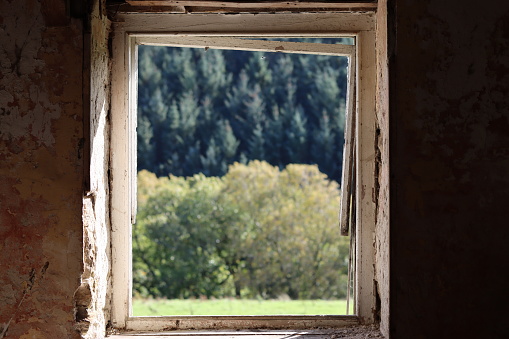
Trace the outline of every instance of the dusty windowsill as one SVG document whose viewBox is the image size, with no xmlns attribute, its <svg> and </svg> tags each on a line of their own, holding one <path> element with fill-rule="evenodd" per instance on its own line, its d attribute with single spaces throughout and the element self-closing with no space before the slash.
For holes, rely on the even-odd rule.
<svg viewBox="0 0 509 339">
<path fill-rule="evenodd" d="M 338 339 L 342 338 L 347 339 L 384 338 L 377 326 L 373 325 L 371 326 L 358 326 L 335 329 L 294 330 L 278 331 L 271 330 L 227 331 L 179 331 L 151 333 L 130 333 L 114 334 L 108 337 L 114 339 L 157 339 L 170 338 L 177 339 L 181 338 L 204 339 L 222 338 L 235 339 L 260 339 L 264 338 L 273 339 L 295 339 L 299 338 L 306 339 Z"/>
</svg>

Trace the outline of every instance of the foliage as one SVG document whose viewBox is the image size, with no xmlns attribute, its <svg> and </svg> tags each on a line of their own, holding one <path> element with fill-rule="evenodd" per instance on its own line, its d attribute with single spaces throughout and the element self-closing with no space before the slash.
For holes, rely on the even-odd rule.
<svg viewBox="0 0 509 339">
<path fill-rule="evenodd" d="M 138 168 L 148 170 L 159 176 L 174 175 L 187 177 L 201 172 L 208 176 L 223 176 L 232 162 L 246 162 L 253 159 L 264 160 L 282 169 L 289 163 L 318 164 L 321 171 L 334 180 L 339 180 L 341 173 L 344 115 L 346 92 L 346 58 L 329 56 L 168 47 L 139 46 L 138 121 Z M 334 44 L 344 39 L 329 39 Z M 327 39 L 314 39 L 315 42 L 323 42 Z"/>
<path fill-rule="evenodd" d="M 348 248 L 348 239 L 340 236 L 336 226 L 339 202 L 339 191 L 337 183 L 329 180 L 315 165 L 288 165 L 283 171 L 263 161 L 252 161 L 247 164 L 234 163 L 223 178 L 207 177 L 201 174 L 186 178 L 173 176 L 159 178 L 147 171 L 138 172 L 139 202 L 138 222 L 133 227 L 133 272 L 135 293 L 144 296 L 175 298 L 231 296 L 270 299 L 285 295 L 293 299 L 334 299 L 345 297 Z"/>
<path fill-rule="evenodd" d="M 221 293 L 218 289 L 228 277 L 228 272 L 225 271 L 223 261 L 218 255 L 217 246 L 219 239 L 226 230 L 221 227 L 228 213 L 222 214 L 222 207 L 217 201 L 223 184 L 220 179 L 213 177 L 207 178 L 202 174 L 187 178 L 173 176 L 158 178 L 153 174 L 143 170 L 139 175 L 139 206 L 138 221 L 133 227 L 133 259 L 134 289 L 143 294 L 173 298 L 184 298 L 203 295 L 211 296 Z"/>
</svg>

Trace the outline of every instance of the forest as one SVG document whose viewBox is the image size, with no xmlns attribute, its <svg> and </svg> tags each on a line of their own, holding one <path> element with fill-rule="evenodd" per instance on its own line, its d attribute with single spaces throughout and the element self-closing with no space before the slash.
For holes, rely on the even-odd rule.
<svg viewBox="0 0 509 339">
<path fill-rule="evenodd" d="M 284 295 L 294 299 L 336 299 L 345 297 L 348 260 L 348 238 L 340 237 L 338 229 L 339 198 L 345 113 L 347 61 L 344 57 L 190 48 L 139 46 L 137 139 L 138 147 L 138 221 L 133 227 L 133 284 L 135 296 L 168 298 L 227 297 L 273 299 Z M 308 39 L 322 43 L 352 43 L 347 39 Z"/>
<path fill-rule="evenodd" d="M 138 115 L 137 121 L 138 149 L 138 170 L 145 169 L 159 176 L 171 174 L 178 176 L 190 176 L 200 173 L 210 176 L 221 176 L 226 173 L 228 165 L 235 162 L 246 163 L 251 159 L 263 160 L 281 169 L 289 163 L 314 164 L 332 180 L 340 181 L 344 128 L 347 74 L 347 58 L 331 56 L 169 47 L 139 46 Z M 305 39 L 322 43 L 338 43 L 351 42 L 347 39 Z"/>
</svg>

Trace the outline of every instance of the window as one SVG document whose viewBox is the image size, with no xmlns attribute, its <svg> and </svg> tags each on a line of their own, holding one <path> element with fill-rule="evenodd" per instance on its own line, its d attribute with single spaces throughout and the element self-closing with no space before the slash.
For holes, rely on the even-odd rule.
<svg viewBox="0 0 509 339">
<path fill-rule="evenodd" d="M 246 14 L 230 15 L 206 14 L 200 15 L 124 14 L 121 22 L 114 25 L 113 58 L 111 161 L 112 179 L 111 183 L 112 263 L 112 322 L 115 327 L 133 330 L 204 329 L 235 328 L 290 328 L 337 327 L 372 322 L 375 301 L 373 281 L 373 243 L 375 203 L 374 198 L 375 80 L 375 58 L 374 17 L 372 13 L 330 13 L 326 14 Z M 131 225 L 134 221 L 136 208 L 136 136 L 137 44 L 154 44 L 262 50 L 292 50 L 300 52 L 325 53 L 349 56 L 355 65 L 355 83 L 350 102 L 355 112 L 354 158 L 355 200 L 356 248 L 355 252 L 356 270 L 356 280 L 355 296 L 356 316 L 200 316 L 131 317 Z M 312 36 L 351 36 L 356 38 L 356 46 L 293 43 L 239 39 L 243 37 L 275 37 Z"/>
</svg>

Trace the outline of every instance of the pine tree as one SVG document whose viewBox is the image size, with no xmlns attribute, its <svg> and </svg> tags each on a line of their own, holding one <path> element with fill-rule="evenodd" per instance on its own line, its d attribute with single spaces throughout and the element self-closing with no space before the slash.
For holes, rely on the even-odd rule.
<svg viewBox="0 0 509 339">
<path fill-rule="evenodd" d="M 311 157 L 312 162 L 318 164 L 320 171 L 326 174 L 331 178 L 338 180 L 340 177 L 340 169 L 341 165 L 338 159 L 337 160 L 335 135 L 330 125 L 328 116 L 325 111 L 323 111 L 319 126 L 314 129 L 312 134 Z"/>
<path fill-rule="evenodd" d="M 183 171 L 182 172 L 182 176 L 191 176 L 197 173 L 197 169 L 202 169 L 202 164 L 200 154 L 200 142 L 196 141 L 195 143 L 187 147 L 185 154 L 184 159 L 182 166 Z"/>
<path fill-rule="evenodd" d="M 253 126 L 263 123 L 265 111 L 265 106 L 261 94 L 260 86 L 249 87 L 249 77 L 244 69 L 239 76 L 237 86 L 233 88 L 231 92 L 226 95 L 225 106 L 227 110 L 226 115 L 232 127 L 236 137 L 240 140 L 240 151 L 247 151 L 249 145 L 249 141 L 253 132 Z"/>
<path fill-rule="evenodd" d="M 266 156 L 265 155 L 265 139 L 263 129 L 259 122 L 253 131 L 253 133 L 249 141 L 249 159 L 254 160 L 254 159 L 259 160 L 265 160 Z"/>
<path fill-rule="evenodd" d="M 307 149 L 306 144 L 307 140 L 306 119 L 303 115 L 300 105 L 295 111 L 291 119 L 290 124 L 286 133 L 286 143 L 285 145 L 288 159 L 288 163 L 305 163 L 307 159 Z"/>
<path fill-rule="evenodd" d="M 178 78 L 180 84 L 181 92 L 185 93 L 188 92 L 195 92 L 198 90 L 197 79 L 197 72 L 196 67 L 194 61 L 194 54 L 192 49 L 188 48 L 181 48 L 178 59 L 180 65 L 179 69 Z"/>
<path fill-rule="evenodd" d="M 201 172 L 207 176 L 218 176 L 223 175 L 222 170 L 222 164 L 220 150 L 215 143 L 214 139 L 211 139 L 207 148 L 205 155 L 201 155 L 200 158 L 202 170 Z"/>
<path fill-rule="evenodd" d="M 286 102 L 291 102 L 293 105 L 295 99 L 296 81 L 294 77 L 294 64 L 291 56 L 287 54 L 280 54 L 274 64 L 274 69 L 273 74 L 278 75 L 273 79 L 274 91 L 274 102 L 280 107 L 284 107 Z"/>
<path fill-rule="evenodd" d="M 226 68 L 224 55 L 222 50 L 208 50 L 206 51 L 200 51 L 201 53 L 196 52 L 199 56 L 198 65 L 198 75 L 200 80 L 198 84 L 201 94 L 208 97 L 210 101 L 217 104 L 223 101 L 224 94 L 226 90 L 231 84 L 233 77 L 231 73 L 227 73 Z"/>
<path fill-rule="evenodd" d="M 284 131 L 284 122 L 281 114 L 277 105 L 274 105 L 272 112 L 272 116 L 265 129 L 264 138 L 266 141 L 266 147 L 265 158 L 268 162 L 281 168 L 284 168 L 283 154 L 285 154 L 284 145 L 285 134 Z"/>
<path fill-rule="evenodd" d="M 137 139 L 138 149 L 137 166 L 140 170 L 143 169 L 149 169 L 153 171 L 153 167 L 152 166 L 155 162 L 153 151 L 153 145 L 152 141 L 154 136 L 152 127 L 147 117 L 140 114 L 138 115 L 137 130 Z"/>
<path fill-rule="evenodd" d="M 161 132 L 161 140 L 160 145 L 165 161 L 160 169 L 161 175 L 165 175 L 172 173 L 176 175 L 181 171 L 180 164 L 181 155 L 179 153 L 183 146 L 183 142 L 180 136 L 180 114 L 176 100 L 171 101 L 165 120 L 162 124 Z"/>
<path fill-rule="evenodd" d="M 261 89 L 259 85 L 255 83 L 255 85 L 250 92 L 248 99 L 245 103 L 246 109 L 245 115 L 246 115 L 247 126 L 246 127 L 250 129 L 250 139 L 251 139 L 257 127 L 261 129 L 263 125 L 265 125 L 267 120 L 265 103 L 263 99 Z"/>
<path fill-rule="evenodd" d="M 215 137 L 216 142 L 220 147 L 222 151 L 224 159 L 228 164 L 232 162 L 235 158 L 239 146 L 239 142 L 235 136 L 231 127 L 228 121 L 224 119 L 218 121 Z"/>
<path fill-rule="evenodd" d="M 250 56 L 248 61 L 245 67 L 246 72 L 251 75 L 252 83 L 259 85 L 265 102 L 268 104 L 271 104 L 274 93 L 273 77 L 272 70 L 269 64 L 269 60 L 272 60 L 273 53 L 257 52 L 253 52 Z"/>
<path fill-rule="evenodd" d="M 202 142 L 202 150 L 202 154 L 205 150 L 203 148 L 208 145 L 210 137 L 216 134 L 218 126 L 218 122 L 221 118 L 215 108 L 209 96 L 205 96 L 199 103 L 199 110 L 198 115 L 196 119 L 196 126 L 194 132 L 194 138 Z"/>
<path fill-rule="evenodd" d="M 187 145 L 195 141 L 194 136 L 197 125 L 197 119 L 200 113 L 199 106 L 192 91 L 188 91 L 183 93 L 179 99 L 180 125 L 180 135 Z"/>
<path fill-rule="evenodd" d="M 164 165 L 166 162 L 166 155 L 164 151 L 165 145 L 165 133 L 164 133 L 167 115 L 169 108 L 164 102 L 160 88 L 156 88 L 148 104 L 147 115 L 151 122 L 153 129 L 154 136 L 153 141 L 153 145 L 155 160 L 157 165 L 157 171 L 158 175 L 164 175 L 165 169 Z"/>
</svg>

